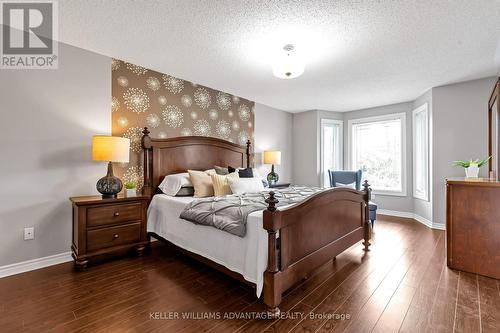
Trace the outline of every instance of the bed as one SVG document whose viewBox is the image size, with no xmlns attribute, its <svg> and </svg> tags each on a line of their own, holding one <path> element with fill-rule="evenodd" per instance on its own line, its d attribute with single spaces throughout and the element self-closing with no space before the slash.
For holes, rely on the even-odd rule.
<svg viewBox="0 0 500 333">
<path fill-rule="evenodd" d="M 371 190 L 366 180 L 363 185 L 363 192 L 348 188 L 332 188 L 313 195 L 300 203 L 277 208 L 278 200 L 273 191 L 269 191 L 266 210 L 250 214 L 247 224 L 247 234 L 242 238 L 211 227 L 198 225 L 180 219 L 178 214 L 192 198 L 169 197 L 159 192 L 158 186 L 166 175 L 184 172 L 189 169 L 200 170 L 212 169 L 213 165 L 251 167 L 253 163 L 250 140 L 245 147 L 221 139 L 191 136 L 163 139 L 151 138 L 146 127 L 143 132 L 142 143 L 144 150 L 144 183 L 143 194 L 151 199 L 148 214 L 148 235 L 171 243 L 185 253 L 225 273 L 255 286 L 257 295 L 263 292 L 263 302 L 268 306 L 271 317 L 279 315 L 282 294 L 292 286 L 308 276 L 318 267 L 333 259 L 348 248 L 362 240 L 365 252 L 369 250 L 371 231 L 368 215 L 368 205 Z"/>
</svg>

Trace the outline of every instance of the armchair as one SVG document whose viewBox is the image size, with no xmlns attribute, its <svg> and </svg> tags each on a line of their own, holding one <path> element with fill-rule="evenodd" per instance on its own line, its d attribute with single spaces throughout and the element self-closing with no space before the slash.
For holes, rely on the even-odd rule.
<svg viewBox="0 0 500 333">
<path fill-rule="evenodd" d="M 328 170 L 330 182 L 330 186 L 333 187 L 349 186 L 350 184 L 354 184 L 356 190 L 360 191 L 361 186 L 362 174 L 362 170 L 354 171 L 338 171 Z M 369 203 L 369 219 L 371 222 L 373 229 L 376 218 L 377 204 L 371 201 Z"/>
</svg>

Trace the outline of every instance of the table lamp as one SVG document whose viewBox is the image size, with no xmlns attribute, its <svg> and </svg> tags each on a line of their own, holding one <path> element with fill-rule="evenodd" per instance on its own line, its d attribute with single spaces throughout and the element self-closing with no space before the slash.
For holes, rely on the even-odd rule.
<svg viewBox="0 0 500 333">
<path fill-rule="evenodd" d="M 97 181 L 96 187 L 97 191 L 102 194 L 102 199 L 116 198 L 118 193 L 122 190 L 123 185 L 120 179 L 113 175 L 113 162 L 129 163 L 129 156 L 130 140 L 126 138 L 109 136 L 94 136 L 92 142 L 92 153 L 94 161 L 108 161 L 108 166 L 107 175 Z"/>
<path fill-rule="evenodd" d="M 270 184 L 275 184 L 278 182 L 279 178 L 278 174 L 274 171 L 274 165 L 280 165 L 281 163 L 281 152 L 279 151 L 264 151 L 264 164 L 270 164 L 272 165 L 271 172 L 268 174 L 267 179 Z"/>
</svg>

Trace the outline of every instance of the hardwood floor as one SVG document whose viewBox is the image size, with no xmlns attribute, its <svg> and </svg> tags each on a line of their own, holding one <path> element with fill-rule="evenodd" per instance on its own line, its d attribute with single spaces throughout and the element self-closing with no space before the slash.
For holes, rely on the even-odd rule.
<svg viewBox="0 0 500 333">
<path fill-rule="evenodd" d="M 266 309 L 255 297 L 252 289 L 178 253 L 165 246 L 156 246 L 150 255 L 142 258 L 125 258 L 91 267 L 85 272 L 74 272 L 70 263 L 0 279 L 0 332 L 283 332 L 500 332 L 500 281 L 484 277 L 451 270 L 446 267 L 444 232 L 430 229 L 411 220 L 381 216 L 375 226 L 371 251 L 365 255 L 360 244 L 351 247 L 334 261 L 323 266 L 306 281 L 287 292 L 280 308 L 288 317 L 278 320 L 254 319 Z M 191 315 L 190 319 L 182 319 L 182 315 Z M 224 318 L 231 315 L 240 317 Z"/>
</svg>

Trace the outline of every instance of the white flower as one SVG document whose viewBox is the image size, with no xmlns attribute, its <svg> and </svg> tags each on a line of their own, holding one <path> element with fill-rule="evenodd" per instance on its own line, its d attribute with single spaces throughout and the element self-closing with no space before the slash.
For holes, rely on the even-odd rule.
<svg viewBox="0 0 500 333">
<path fill-rule="evenodd" d="M 121 76 L 117 78 L 117 81 L 119 85 L 123 87 L 127 87 L 129 83 L 127 78 L 123 76 Z"/>
<path fill-rule="evenodd" d="M 226 121 L 225 120 L 221 120 L 217 123 L 216 127 L 216 131 L 219 137 L 223 139 L 227 139 L 230 136 L 231 132 L 231 128 L 230 124 Z"/>
<path fill-rule="evenodd" d="M 228 111 L 228 116 L 231 117 L 235 116 L 234 115 L 234 112 L 231 110 Z"/>
<path fill-rule="evenodd" d="M 146 81 L 147 86 L 151 89 L 151 90 L 156 91 L 161 87 L 161 84 L 159 80 L 155 77 L 149 77 Z"/>
<path fill-rule="evenodd" d="M 135 113 L 142 113 L 148 110 L 149 106 L 150 106 L 149 102 L 149 98 L 143 90 L 139 88 L 129 88 L 124 94 L 123 98 L 128 109 Z"/>
<path fill-rule="evenodd" d="M 117 98 L 113 96 L 112 99 L 111 105 L 112 109 L 112 112 L 115 112 L 119 110 L 120 106 L 119 100 Z"/>
<path fill-rule="evenodd" d="M 207 109 L 211 104 L 211 97 L 208 91 L 204 88 L 199 88 L 198 87 L 194 93 L 194 99 L 196 104 L 202 109 Z"/>
<path fill-rule="evenodd" d="M 183 136 L 191 136 L 192 134 L 192 133 L 191 129 L 187 128 L 183 128 L 180 133 L 182 137 Z"/>
<path fill-rule="evenodd" d="M 123 128 L 128 126 L 129 122 L 127 118 L 125 117 L 119 117 L 117 120 L 118 125 Z"/>
<path fill-rule="evenodd" d="M 162 95 L 158 97 L 158 103 L 161 105 L 166 105 L 167 103 L 167 98 L 164 96 Z"/>
<path fill-rule="evenodd" d="M 183 114 L 179 107 L 175 105 L 168 105 L 162 112 L 163 119 L 167 125 L 173 128 L 177 128 L 181 126 L 184 121 Z"/>
<path fill-rule="evenodd" d="M 184 87 L 184 81 L 182 80 L 169 75 L 163 75 L 162 78 L 165 86 L 171 93 L 176 94 L 182 91 Z"/>
<path fill-rule="evenodd" d="M 194 120 L 196 120 L 198 117 L 198 115 L 196 111 L 192 111 L 190 114 L 190 117 Z"/>
<path fill-rule="evenodd" d="M 198 136 L 210 136 L 211 130 L 210 126 L 207 120 L 203 119 L 201 120 L 197 120 L 194 125 L 194 134 Z"/>
<path fill-rule="evenodd" d="M 145 74 L 148 70 L 146 68 L 136 65 L 128 63 L 127 62 L 126 67 L 135 74 L 137 75 L 141 75 Z"/>
<path fill-rule="evenodd" d="M 210 119 L 212 120 L 216 120 L 218 117 L 218 111 L 215 109 L 211 109 L 208 113 Z"/>
<path fill-rule="evenodd" d="M 236 120 L 232 122 L 232 127 L 234 131 L 239 130 L 240 126 L 238 122 Z"/>
<path fill-rule="evenodd" d="M 118 70 L 119 69 L 121 65 L 121 61 L 120 61 L 116 59 L 112 59 L 111 65 L 112 71 Z"/>
<path fill-rule="evenodd" d="M 192 104 L 192 98 L 188 95 L 183 95 L 181 98 L 181 103 L 184 107 L 189 108 Z"/>
<path fill-rule="evenodd" d="M 225 93 L 221 92 L 218 92 L 216 97 L 218 106 L 222 110 L 228 110 L 231 106 L 231 99 L 229 95 Z"/>
<path fill-rule="evenodd" d="M 156 114 L 149 114 L 146 118 L 146 122 L 149 127 L 153 128 L 157 128 L 160 124 L 160 117 Z"/>
<path fill-rule="evenodd" d="M 238 111 L 239 116 L 241 120 L 246 121 L 248 121 L 250 118 L 250 114 L 251 116 L 250 110 L 248 106 L 244 104 L 243 104 L 239 106 Z"/>
<path fill-rule="evenodd" d="M 249 137 L 248 133 L 244 131 L 240 131 L 238 135 L 238 140 L 241 145 L 246 145 L 247 141 L 248 141 Z"/>
<path fill-rule="evenodd" d="M 232 100 L 234 104 L 238 104 L 240 102 L 240 98 L 236 96 L 232 96 Z"/>
<path fill-rule="evenodd" d="M 252 128 L 253 125 L 252 122 L 249 121 L 248 123 L 248 127 L 251 128 Z"/>
<path fill-rule="evenodd" d="M 123 137 L 130 139 L 130 150 L 134 152 L 141 152 L 142 150 L 142 145 L 141 141 L 143 133 L 142 132 L 142 128 L 140 127 L 129 127 L 123 135 Z"/>
</svg>

